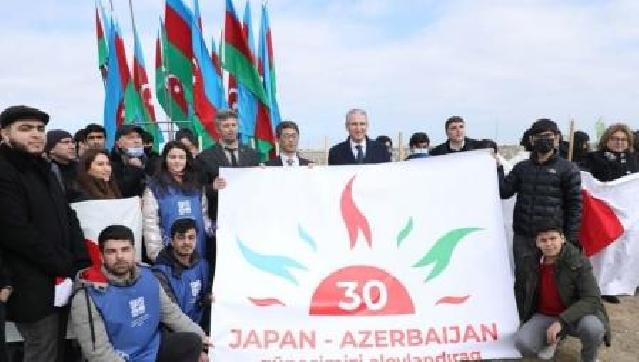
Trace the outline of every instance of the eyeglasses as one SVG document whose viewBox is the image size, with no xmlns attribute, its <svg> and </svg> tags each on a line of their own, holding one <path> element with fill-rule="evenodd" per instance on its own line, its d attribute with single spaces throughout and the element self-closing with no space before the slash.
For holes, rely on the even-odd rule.
<svg viewBox="0 0 639 362">
<path fill-rule="evenodd" d="M 609 140 L 609 141 L 621 143 L 625 143 L 628 142 L 628 138 L 624 137 L 611 137 Z"/>
</svg>

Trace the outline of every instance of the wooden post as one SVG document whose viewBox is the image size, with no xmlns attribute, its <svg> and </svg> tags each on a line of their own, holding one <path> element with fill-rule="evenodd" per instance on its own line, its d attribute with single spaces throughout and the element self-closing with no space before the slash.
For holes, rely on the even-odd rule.
<svg viewBox="0 0 639 362">
<path fill-rule="evenodd" d="M 400 131 L 398 135 L 398 157 L 397 161 L 401 161 L 404 160 L 405 156 L 404 158 L 403 139 L 403 133 Z"/>
<path fill-rule="evenodd" d="M 568 160 L 571 161 L 573 160 L 573 151 L 574 137 L 575 127 L 575 123 L 574 119 L 571 119 L 570 123 L 569 136 L 569 145 L 568 156 Z"/>
<path fill-rule="evenodd" d="M 328 159 L 329 145 L 329 141 L 328 136 L 325 136 L 324 139 L 324 164 L 328 165 Z"/>
</svg>

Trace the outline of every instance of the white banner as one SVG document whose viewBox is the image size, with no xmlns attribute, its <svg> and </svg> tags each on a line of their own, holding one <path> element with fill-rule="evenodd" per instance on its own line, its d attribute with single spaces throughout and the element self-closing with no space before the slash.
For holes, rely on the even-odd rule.
<svg viewBox="0 0 639 362">
<path fill-rule="evenodd" d="M 434 157 L 423 161 L 361 166 L 279 168 L 221 169 L 228 185 L 220 194 L 217 240 L 218 251 L 211 336 L 215 344 L 210 356 L 217 361 L 444 361 L 520 357 L 512 342 L 519 323 L 513 292 L 513 286 L 493 158 L 485 152 L 469 152 L 461 155 Z"/>
</svg>

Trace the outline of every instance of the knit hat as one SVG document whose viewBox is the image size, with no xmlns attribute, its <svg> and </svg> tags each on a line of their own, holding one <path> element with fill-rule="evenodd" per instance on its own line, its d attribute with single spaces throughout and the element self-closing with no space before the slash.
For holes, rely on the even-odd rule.
<svg viewBox="0 0 639 362">
<path fill-rule="evenodd" d="M 550 131 L 558 135 L 560 132 L 556 123 L 549 119 L 539 119 L 534 122 L 530 129 L 530 135 L 534 135 L 545 132 Z"/>
<path fill-rule="evenodd" d="M 0 127 L 4 128 L 15 122 L 19 120 L 28 119 L 35 119 L 40 120 L 46 125 L 49 121 L 49 115 L 45 112 L 38 109 L 23 105 L 15 105 L 17 106 L 12 106 L 5 109 L 0 113 Z"/>
<path fill-rule="evenodd" d="M 57 143 L 64 139 L 69 138 L 74 138 L 69 132 L 58 129 L 54 129 L 56 130 L 51 130 L 47 132 L 45 150 L 46 154 L 50 152 L 52 148 L 54 148 Z"/>
</svg>

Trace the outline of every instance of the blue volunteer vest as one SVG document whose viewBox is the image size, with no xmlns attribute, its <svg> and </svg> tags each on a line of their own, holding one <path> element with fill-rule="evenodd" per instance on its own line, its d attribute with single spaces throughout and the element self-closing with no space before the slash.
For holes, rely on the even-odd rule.
<svg viewBox="0 0 639 362">
<path fill-rule="evenodd" d="M 168 280 L 178 305 L 182 311 L 196 323 L 200 324 L 203 312 L 203 308 L 199 305 L 199 301 L 208 291 L 208 264 L 204 259 L 200 259 L 197 263 L 188 268 L 183 270 L 179 276 L 174 273 L 171 266 L 164 264 L 157 264 L 152 268 L 164 274 Z"/>
<path fill-rule="evenodd" d="M 206 236 L 204 224 L 204 217 L 202 211 L 202 192 L 198 191 L 190 195 L 172 187 L 160 192 L 157 185 L 153 185 L 151 189 L 158 203 L 160 220 L 160 227 L 162 235 L 163 244 L 165 247 L 170 244 L 171 240 L 170 231 L 173 224 L 176 220 L 184 218 L 194 219 L 196 225 L 197 239 L 196 250 L 201 257 L 206 257 Z"/>
<path fill-rule="evenodd" d="M 148 267 L 138 266 L 141 275 L 133 285 L 121 287 L 109 284 L 106 290 L 102 291 L 92 287 L 87 289 L 97 309 L 102 317 L 111 345 L 125 360 L 135 362 L 155 362 L 160 343 L 160 333 L 159 329 L 160 317 L 160 310 L 159 283 Z"/>
</svg>

